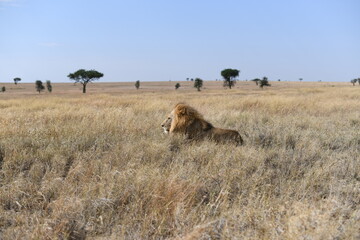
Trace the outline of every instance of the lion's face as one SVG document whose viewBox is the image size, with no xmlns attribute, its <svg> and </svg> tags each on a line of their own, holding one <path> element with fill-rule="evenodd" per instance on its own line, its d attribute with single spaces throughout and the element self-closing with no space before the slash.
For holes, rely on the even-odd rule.
<svg viewBox="0 0 360 240">
<path fill-rule="evenodd" d="M 170 113 L 166 119 L 162 122 L 161 126 L 166 134 L 168 134 L 170 130 L 172 121 L 173 119 L 173 113 L 174 112 Z"/>
</svg>

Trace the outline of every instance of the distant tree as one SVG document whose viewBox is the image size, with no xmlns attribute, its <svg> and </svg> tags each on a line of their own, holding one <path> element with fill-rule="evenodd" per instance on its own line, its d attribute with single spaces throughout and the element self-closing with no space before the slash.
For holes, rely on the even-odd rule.
<svg viewBox="0 0 360 240">
<path fill-rule="evenodd" d="M 186 81 L 189 81 L 189 78 L 186 78 Z"/>
<path fill-rule="evenodd" d="M 6 87 L 4 86 L 1 88 L 1 92 L 5 92 L 6 91 Z"/>
<path fill-rule="evenodd" d="M 18 82 L 21 81 L 21 78 L 17 77 L 13 79 L 14 81 L 14 83 L 16 86 Z"/>
<path fill-rule="evenodd" d="M 36 91 L 40 92 L 38 93 L 41 94 L 39 93 L 45 89 L 44 85 L 43 87 L 43 82 L 41 80 L 37 80 L 35 83 L 36 87 L 35 85 Z"/>
<path fill-rule="evenodd" d="M 194 82 L 194 87 L 197 88 L 197 89 L 199 92 L 202 87 L 203 85 L 203 80 L 199 78 L 196 78 Z"/>
<path fill-rule="evenodd" d="M 236 69 L 223 69 L 225 70 L 221 71 L 221 75 L 224 79 L 224 84 L 223 82 L 224 87 L 229 87 L 230 89 L 234 86 L 236 82 L 235 78 L 239 76 L 239 73 L 240 71 Z"/>
<path fill-rule="evenodd" d="M 140 87 L 140 81 L 138 79 L 135 83 L 136 90 L 137 89 L 141 88 Z"/>
<path fill-rule="evenodd" d="M 73 73 L 71 73 L 66 77 L 68 77 L 76 83 L 79 82 L 83 85 L 83 93 L 86 93 L 86 85 L 90 82 L 97 80 L 104 76 L 104 74 L 99 72 L 95 70 L 89 70 L 79 69 L 79 70 Z"/>
<path fill-rule="evenodd" d="M 259 83 L 260 88 L 263 88 L 265 86 L 271 86 L 268 81 L 268 78 L 267 77 L 263 77 L 262 81 L 261 79 Z"/>
<path fill-rule="evenodd" d="M 253 81 L 257 84 L 255 85 L 259 85 L 259 82 L 262 80 L 258 78 L 257 78 L 250 81 Z"/>
<path fill-rule="evenodd" d="M 303 79 L 304 78 L 299 78 L 300 83 Z"/>
<path fill-rule="evenodd" d="M 358 84 L 360 85 L 360 78 L 356 79 L 358 80 Z"/>
<path fill-rule="evenodd" d="M 46 87 L 49 93 L 50 92 L 51 94 L 52 90 L 52 87 L 51 82 L 52 81 L 48 80 L 46 82 Z"/>
<path fill-rule="evenodd" d="M 279 82 L 282 80 L 278 79 Z"/>
<path fill-rule="evenodd" d="M 194 81 L 193 77 L 192 79 L 191 77 L 191 81 Z"/>
<path fill-rule="evenodd" d="M 354 87 L 355 85 L 358 80 L 359 79 L 353 79 L 350 81 L 353 85 Z M 360 84 L 360 83 L 359 82 L 359 84 Z"/>
<path fill-rule="evenodd" d="M 180 84 L 178 83 L 175 84 L 175 89 L 177 90 L 180 86 Z"/>
</svg>

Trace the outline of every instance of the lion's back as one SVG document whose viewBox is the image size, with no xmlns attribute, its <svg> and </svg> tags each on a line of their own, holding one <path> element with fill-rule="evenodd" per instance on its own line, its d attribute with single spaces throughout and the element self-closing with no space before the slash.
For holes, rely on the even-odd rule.
<svg viewBox="0 0 360 240">
<path fill-rule="evenodd" d="M 235 142 L 235 143 L 240 145 L 243 144 L 243 140 L 241 136 L 238 131 L 229 129 L 215 128 L 216 127 L 212 128 L 210 134 L 209 132 L 209 137 L 217 142 Z"/>
</svg>

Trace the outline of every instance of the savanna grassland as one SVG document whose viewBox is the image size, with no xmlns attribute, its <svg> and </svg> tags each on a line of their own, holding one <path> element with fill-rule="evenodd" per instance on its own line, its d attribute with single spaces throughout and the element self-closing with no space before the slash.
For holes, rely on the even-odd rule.
<svg viewBox="0 0 360 240">
<path fill-rule="evenodd" d="M 233 90 L 221 88 L 221 82 L 205 82 L 201 93 L 190 87 L 191 82 L 181 82 L 182 87 L 175 92 L 174 82 L 156 83 L 143 83 L 138 91 L 132 84 L 100 83 L 89 85 L 87 94 L 82 94 L 79 87 L 68 84 L 53 84 L 53 93 L 36 94 L 33 84 L 8 85 L 6 92 L 0 94 L 0 239 L 294 239 L 360 239 L 360 86 L 345 84 L 275 82 L 272 87 L 261 90 L 252 82 L 239 82 Z M 172 139 L 163 133 L 160 124 L 177 102 L 185 102 L 199 110 L 205 118 L 216 126 L 238 130 L 245 140 L 245 146 L 217 145 L 213 142 L 184 143 L 181 138 Z"/>
</svg>

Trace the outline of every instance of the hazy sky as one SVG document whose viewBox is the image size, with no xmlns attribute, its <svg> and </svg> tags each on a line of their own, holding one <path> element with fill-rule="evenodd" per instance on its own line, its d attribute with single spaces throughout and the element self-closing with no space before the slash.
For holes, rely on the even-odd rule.
<svg viewBox="0 0 360 240">
<path fill-rule="evenodd" d="M 81 68 L 98 70 L 106 75 L 100 81 L 175 81 L 198 77 L 207 80 L 221 79 L 220 71 L 226 68 L 235 68 L 241 70 L 240 79 L 251 79 L 266 76 L 271 80 L 296 80 L 300 78 L 311 81 L 349 81 L 360 76 L 360 0 L 354 0 L 233 0 L 58 0 L 0 0 L 0 82 L 10 82 L 15 77 L 21 77 L 23 82 L 34 82 L 35 80 L 68 81 L 67 75 Z"/>
</svg>

